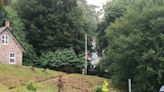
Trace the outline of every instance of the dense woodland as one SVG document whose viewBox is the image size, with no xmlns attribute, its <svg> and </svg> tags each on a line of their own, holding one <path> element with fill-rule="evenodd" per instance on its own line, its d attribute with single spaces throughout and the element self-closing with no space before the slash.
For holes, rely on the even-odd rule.
<svg viewBox="0 0 164 92">
<path fill-rule="evenodd" d="M 100 70 L 105 76 L 112 79 L 114 84 L 117 86 L 126 88 L 127 82 L 128 79 L 132 79 L 132 92 L 158 92 L 160 87 L 164 82 L 164 0 L 114 0 L 106 4 L 105 11 L 105 16 L 104 21 L 98 25 L 98 30 L 97 28 L 98 36 L 98 50 L 100 55 L 104 55 L 102 60 L 99 66 L 104 69 Z M 105 52 L 103 53 L 103 49 Z"/>
<path fill-rule="evenodd" d="M 6 19 L 11 21 L 11 25 L 14 34 L 19 41 L 25 49 L 23 64 L 26 65 L 38 67 L 47 68 L 54 70 L 63 71 L 69 73 L 75 72 L 76 73 L 80 73 L 83 66 L 84 48 L 84 35 L 87 34 L 89 35 L 89 39 L 88 43 L 89 51 L 93 51 L 91 48 L 91 40 L 92 36 L 97 36 L 97 46 L 96 50 L 102 59 L 98 66 L 96 68 L 96 75 L 112 79 L 114 85 L 119 88 L 124 88 L 122 89 L 127 90 L 127 80 L 132 78 L 132 92 L 158 92 L 159 88 L 164 82 L 164 0 L 115 0 L 109 1 L 104 7 L 105 13 L 103 19 L 99 19 L 99 14 L 95 10 L 96 6 L 88 5 L 85 0 L 11 0 L 6 0 L 9 2 L 2 2 L 5 0 L 0 0 L 0 25 L 2 26 Z"/>
</svg>

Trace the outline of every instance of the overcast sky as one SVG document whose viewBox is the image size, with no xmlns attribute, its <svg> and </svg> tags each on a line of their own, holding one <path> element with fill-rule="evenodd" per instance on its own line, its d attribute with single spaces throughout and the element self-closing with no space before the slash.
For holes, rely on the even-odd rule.
<svg viewBox="0 0 164 92">
<path fill-rule="evenodd" d="M 102 7 L 103 5 L 104 4 L 108 1 L 106 0 L 85 0 L 89 3 L 87 4 L 91 4 L 96 5 Z"/>
<path fill-rule="evenodd" d="M 103 5 L 105 5 L 107 1 L 111 1 L 109 0 L 86 0 L 88 3 L 89 4 L 95 5 L 100 7 L 95 9 L 97 10 L 95 11 L 100 11 L 103 7 Z M 98 17 L 103 18 L 104 14 L 104 12 L 101 13 L 103 14 Z"/>
</svg>

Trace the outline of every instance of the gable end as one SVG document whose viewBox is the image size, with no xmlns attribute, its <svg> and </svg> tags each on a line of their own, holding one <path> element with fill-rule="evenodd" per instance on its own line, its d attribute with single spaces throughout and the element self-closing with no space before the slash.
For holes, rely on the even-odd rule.
<svg viewBox="0 0 164 92">
<path fill-rule="evenodd" d="M 8 32 L 16 44 L 16 46 L 17 44 L 19 48 L 24 52 L 25 52 L 25 50 L 20 43 L 16 38 L 11 31 L 11 28 L 7 27 L 1 27 L 0 30 L 0 34 L 4 33 L 2 32 L 8 31 Z"/>
</svg>

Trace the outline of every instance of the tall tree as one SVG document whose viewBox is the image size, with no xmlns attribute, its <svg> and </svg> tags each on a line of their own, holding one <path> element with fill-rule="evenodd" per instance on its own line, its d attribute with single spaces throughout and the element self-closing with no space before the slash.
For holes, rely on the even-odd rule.
<svg viewBox="0 0 164 92">
<path fill-rule="evenodd" d="M 19 15 L 20 15 L 24 22 L 27 34 L 27 38 L 28 38 L 30 42 L 34 47 L 37 51 L 39 53 L 44 50 L 63 48 L 68 48 L 73 47 L 76 53 L 80 53 L 84 48 L 84 33 L 86 33 L 88 28 L 85 21 L 82 16 L 82 11 L 77 5 L 77 0 L 30 0 L 20 0 L 17 7 Z"/>
<path fill-rule="evenodd" d="M 134 0 L 132 5 L 128 5 L 128 8 L 124 14 L 107 28 L 107 36 L 109 41 L 108 46 L 107 52 L 104 60 L 103 65 L 112 74 L 113 83 L 114 83 L 118 86 L 123 85 L 127 85 L 127 81 L 130 77 L 131 78 L 133 82 L 133 91 L 136 92 L 157 92 L 162 84 L 164 75 L 163 69 L 164 55 L 164 39 L 164 26 L 163 28 L 164 22 L 164 10 L 163 8 L 164 4 L 163 0 Z"/>
<path fill-rule="evenodd" d="M 2 26 L 4 22 L 4 18 L 5 14 L 3 6 L 4 6 L 4 1 L 2 0 L 0 0 L 0 26 Z"/>
<path fill-rule="evenodd" d="M 126 12 L 128 5 L 132 4 L 132 1 L 134 0 L 114 0 L 107 2 L 107 3 L 104 8 L 105 11 L 104 18 L 98 25 L 96 32 L 97 32 L 97 49 L 100 56 L 102 56 L 103 52 L 103 50 L 105 50 L 107 48 L 108 44 L 108 40 L 106 35 L 106 31 L 107 27 L 111 25 L 111 24 L 115 22 L 115 20 L 122 16 L 124 16 L 122 15 Z"/>
<path fill-rule="evenodd" d="M 91 37 L 96 35 L 95 34 L 95 33 L 99 19 L 98 21 L 98 15 L 96 11 L 96 7 L 97 8 L 99 7 L 94 5 L 89 5 L 86 0 L 78 0 L 78 4 L 81 9 L 82 9 L 83 15 L 84 18 L 88 26 L 88 32 Z"/>
</svg>

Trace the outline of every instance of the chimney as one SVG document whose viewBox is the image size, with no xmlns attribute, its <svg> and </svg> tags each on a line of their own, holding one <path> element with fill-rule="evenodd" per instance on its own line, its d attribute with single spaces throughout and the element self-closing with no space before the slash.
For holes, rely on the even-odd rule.
<svg viewBox="0 0 164 92">
<path fill-rule="evenodd" d="M 5 20 L 5 27 L 10 27 L 10 21 L 9 20 Z"/>
</svg>

